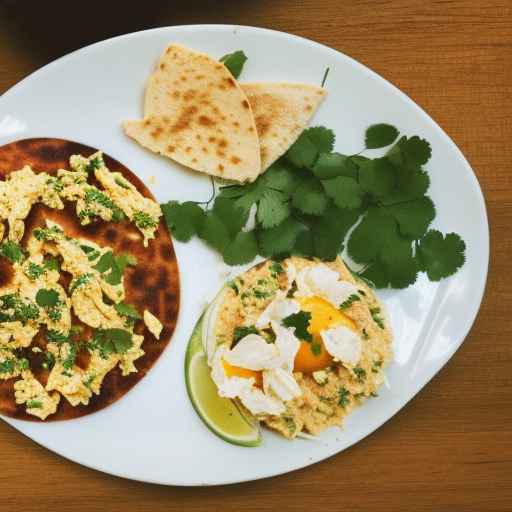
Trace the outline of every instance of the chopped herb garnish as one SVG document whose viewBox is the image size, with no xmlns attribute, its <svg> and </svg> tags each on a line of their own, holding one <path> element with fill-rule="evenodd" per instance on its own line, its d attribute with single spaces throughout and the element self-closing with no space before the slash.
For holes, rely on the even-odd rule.
<svg viewBox="0 0 512 512">
<path fill-rule="evenodd" d="M 52 289 L 40 289 L 37 293 L 35 299 L 37 304 L 42 307 L 47 308 L 53 307 L 58 305 L 60 301 L 58 292 Z"/>
<path fill-rule="evenodd" d="M 379 307 L 375 308 L 370 308 L 370 311 L 372 318 L 377 325 L 382 329 L 386 328 L 385 327 L 384 322 L 381 316 L 380 315 L 380 311 L 381 311 Z"/>
<path fill-rule="evenodd" d="M 358 366 L 353 368 L 353 371 L 357 378 L 358 382 L 364 382 L 366 378 L 366 371 L 362 368 Z"/>
<path fill-rule="evenodd" d="M 71 294 L 78 288 L 88 283 L 92 277 L 92 274 L 88 273 L 84 274 L 83 274 L 76 278 L 71 281 L 69 288 L 69 293 Z"/>
<path fill-rule="evenodd" d="M 7 294 L 0 297 L 0 308 L 3 312 L 0 315 L 0 321 L 20 321 L 24 324 L 29 320 L 37 319 L 39 315 L 39 309 L 35 304 L 28 302 L 25 303 L 18 294 Z M 9 315 L 8 312 L 12 312 Z"/>
<path fill-rule="evenodd" d="M 40 241 L 53 241 L 57 240 L 63 236 L 63 231 L 56 226 L 53 226 L 49 228 L 36 228 L 33 232 L 36 239 Z"/>
<path fill-rule="evenodd" d="M 59 178 L 51 177 L 46 182 L 46 184 L 58 193 L 63 191 L 64 186 L 62 182 L 61 182 Z"/>
<path fill-rule="evenodd" d="M 42 363 L 42 367 L 45 369 L 50 370 L 52 369 L 55 363 L 55 356 L 50 352 L 45 352 L 44 355 L 45 359 Z"/>
<path fill-rule="evenodd" d="M 272 294 L 271 292 L 257 288 L 256 288 L 254 289 L 253 290 L 253 294 L 256 299 L 264 299 L 269 298 Z"/>
<path fill-rule="evenodd" d="M 25 274 L 32 280 L 35 280 L 45 273 L 45 268 L 36 264 L 32 262 L 29 262 L 28 265 L 25 270 Z"/>
<path fill-rule="evenodd" d="M 86 388 L 87 387 L 90 391 L 91 387 L 91 386 L 95 379 L 97 375 L 94 373 L 93 373 L 89 375 L 88 376 L 83 382 Z"/>
<path fill-rule="evenodd" d="M 53 330 L 48 330 L 46 334 L 47 341 L 53 343 L 59 344 L 59 345 L 65 342 L 69 341 L 70 336 L 61 332 Z"/>
<path fill-rule="evenodd" d="M 294 434 L 296 430 L 296 426 L 295 422 L 293 418 L 288 416 L 284 416 L 283 418 L 285 422 L 287 427 L 290 434 Z"/>
<path fill-rule="evenodd" d="M 91 348 L 99 350 L 102 357 L 106 357 L 108 354 L 115 353 L 126 353 L 133 343 L 131 332 L 118 328 L 110 328 L 108 329 L 97 329 L 94 333 L 93 337 L 89 344 Z"/>
<path fill-rule="evenodd" d="M 7 359 L 1 362 L 0 363 L 0 374 L 3 373 L 7 373 L 9 374 L 14 372 L 16 368 L 17 364 L 17 360 L 14 358 L 10 358 L 12 359 Z"/>
<path fill-rule="evenodd" d="M 42 402 L 35 400 L 28 400 L 26 403 L 27 410 L 28 409 L 39 409 L 43 407 Z"/>
<path fill-rule="evenodd" d="M 285 318 L 284 318 L 282 322 L 284 326 L 289 327 L 295 327 L 295 334 L 298 338 L 308 342 L 312 341 L 312 335 L 308 332 L 308 328 L 311 317 L 311 313 L 302 311 L 297 312 L 299 313 L 293 314 Z"/>
<path fill-rule="evenodd" d="M 60 272 L 60 263 L 58 258 L 54 257 L 48 257 L 44 259 L 43 265 L 44 269 L 49 271 L 53 270 L 59 272 Z"/>
<path fill-rule="evenodd" d="M 71 370 L 73 367 L 75 363 L 76 358 L 78 351 L 78 345 L 72 342 L 68 343 L 69 348 L 68 353 L 64 360 L 63 359 L 62 364 L 65 370 Z"/>
<path fill-rule="evenodd" d="M 338 405 L 344 408 L 350 403 L 350 393 L 345 387 L 341 387 L 338 391 Z"/>
<path fill-rule="evenodd" d="M 220 58 L 220 62 L 222 62 L 231 73 L 236 80 L 241 73 L 244 65 L 247 60 L 247 56 L 245 54 L 241 49 L 232 53 L 227 54 Z"/>
<path fill-rule="evenodd" d="M 127 183 L 124 179 L 119 177 L 115 177 L 115 180 L 114 180 L 116 184 L 125 189 L 130 189 L 129 185 Z"/>
<path fill-rule="evenodd" d="M 320 343 L 312 343 L 311 346 L 311 350 L 314 356 L 320 356 L 322 353 L 322 347 Z"/>
<path fill-rule="evenodd" d="M 0 244 L 0 255 L 8 259 L 13 263 L 19 263 L 24 260 L 25 256 L 24 251 L 21 246 L 16 243 L 12 241 L 6 241 Z"/>
<path fill-rule="evenodd" d="M 133 305 L 122 302 L 119 303 L 115 304 L 114 303 L 114 308 L 120 315 L 131 318 L 136 319 L 141 319 L 142 317 L 140 314 Z"/>
<path fill-rule="evenodd" d="M 91 158 L 85 168 L 85 171 L 89 173 L 104 166 L 105 165 L 103 159 L 100 155 L 98 155 L 93 158 Z"/>
<path fill-rule="evenodd" d="M 232 346 L 233 346 L 246 336 L 250 334 L 259 334 L 259 333 L 258 329 L 253 325 L 249 325 L 251 326 L 239 326 L 235 327 L 233 334 L 233 342 Z"/>
<path fill-rule="evenodd" d="M 117 222 L 125 218 L 125 216 L 121 209 L 105 194 L 99 190 L 91 186 L 86 192 L 85 197 L 85 203 L 89 205 L 94 203 L 109 209 L 112 211 L 112 221 Z M 93 211 L 89 206 L 89 210 L 83 210 L 90 212 L 94 215 L 96 214 Z M 88 212 L 86 216 L 91 216 Z"/>
<path fill-rule="evenodd" d="M 362 333 L 363 339 L 365 339 L 365 340 L 369 339 L 369 336 L 365 328 L 363 328 Z"/>
<path fill-rule="evenodd" d="M 361 300 L 358 294 L 351 294 L 339 307 L 339 309 L 343 311 L 344 310 L 350 307 L 353 303 Z"/>
<path fill-rule="evenodd" d="M 147 213 L 142 211 L 134 212 L 133 219 L 136 226 L 141 230 L 153 228 L 157 226 L 157 221 Z"/>
<path fill-rule="evenodd" d="M 273 261 L 270 266 L 270 272 L 273 277 L 277 277 L 280 274 L 285 272 L 285 271 L 281 263 L 276 261 Z"/>
<path fill-rule="evenodd" d="M 239 293 L 239 289 L 235 281 L 234 280 L 227 282 L 228 287 L 230 287 L 235 293 L 237 296 Z"/>
<path fill-rule="evenodd" d="M 378 373 L 378 372 L 382 367 L 383 361 L 381 360 L 376 360 L 378 361 L 374 361 L 372 367 L 372 372 L 374 373 Z"/>
</svg>

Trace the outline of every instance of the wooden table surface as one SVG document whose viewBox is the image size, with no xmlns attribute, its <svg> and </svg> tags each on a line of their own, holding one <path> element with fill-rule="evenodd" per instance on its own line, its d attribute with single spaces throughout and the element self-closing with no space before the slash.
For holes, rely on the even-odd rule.
<svg viewBox="0 0 512 512">
<path fill-rule="evenodd" d="M 83 468 L 42 448 L 0 421 L 0 510 L 21 512 L 34 510 L 115 511 L 205 510 L 242 511 L 336 510 L 367 511 L 512 511 L 512 240 L 512 169 L 512 0 L 461 1 L 449 0 L 358 1 L 316 0 L 161 1 L 145 0 L 132 7 L 126 1 L 116 8 L 108 2 L 64 3 L 59 7 L 49 7 L 50 2 L 0 2 L 0 94 L 44 64 L 74 49 L 114 35 L 157 26 L 197 23 L 233 23 L 269 27 L 314 39 L 350 55 L 391 81 L 424 108 L 450 135 L 471 163 L 485 194 L 491 226 L 491 262 L 486 297 L 472 331 L 456 355 L 416 398 L 379 430 L 355 446 L 326 461 L 288 475 L 242 485 L 194 489 L 165 487 L 132 482 Z"/>
</svg>

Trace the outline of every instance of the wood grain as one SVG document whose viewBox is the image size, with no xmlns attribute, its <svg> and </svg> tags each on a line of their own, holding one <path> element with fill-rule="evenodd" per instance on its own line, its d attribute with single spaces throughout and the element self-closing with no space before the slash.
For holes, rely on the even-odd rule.
<svg viewBox="0 0 512 512">
<path fill-rule="evenodd" d="M 147 0 L 133 8 L 126 3 L 88 2 L 86 13 L 77 12 L 77 3 L 68 2 L 58 7 L 42 1 L 27 9 L 27 3 L 3 2 L 0 8 L 0 93 L 28 74 L 53 59 L 83 45 L 129 31 L 174 24 L 199 23 L 226 23 L 259 25 L 298 34 L 327 44 L 363 62 L 403 90 L 434 117 L 464 152 L 476 172 L 487 201 L 492 236 L 491 263 L 486 297 L 473 329 L 458 353 L 410 404 L 374 434 L 347 451 L 309 468 L 273 479 L 227 487 L 190 489 L 153 486 L 110 477 L 71 463 L 39 447 L 6 425 L 0 422 L 0 449 L 4 463 L 0 475 L 0 510 L 119 511 L 230 510 L 259 511 L 323 510 L 512 511 L 512 324 L 510 320 L 512 273 L 512 187 L 510 167 L 512 160 L 512 2 L 508 0 L 440 0 L 360 1 L 314 0 L 292 1 L 274 0 L 158 2 Z"/>
</svg>

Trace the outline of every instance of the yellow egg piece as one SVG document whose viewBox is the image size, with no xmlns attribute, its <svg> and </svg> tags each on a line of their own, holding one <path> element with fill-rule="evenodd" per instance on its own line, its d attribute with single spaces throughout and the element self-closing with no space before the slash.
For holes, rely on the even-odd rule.
<svg viewBox="0 0 512 512">
<path fill-rule="evenodd" d="M 226 376 L 231 377 L 237 376 L 235 377 L 249 378 L 253 377 L 255 380 L 255 386 L 262 388 L 263 384 L 262 371 L 256 371 L 235 366 L 228 363 L 223 359 L 222 362 Z"/>
<path fill-rule="evenodd" d="M 341 325 L 343 325 L 351 329 L 356 330 L 356 324 L 352 319 L 337 309 L 329 301 L 317 296 L 303 298 L 299 300 L 302 311 L 310 312 L 311 316 L 308 328 L 308 332 L 312 335 L 312 342 L 301 341 L 300 347 L 294 362 L 294 371 L 308 373 L 324 369 L 332 364 L 333 358 L 326 350 L 320 335 L 321 331 Z"/>
</svg>

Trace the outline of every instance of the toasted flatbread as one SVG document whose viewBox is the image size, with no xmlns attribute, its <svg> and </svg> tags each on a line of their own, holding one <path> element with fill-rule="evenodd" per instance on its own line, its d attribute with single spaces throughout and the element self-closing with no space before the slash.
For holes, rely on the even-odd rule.
<svg viewBox="0 0 512 512">
<path fill-rule="evenodd" d="M 326 95 L 326 90 L 320 87 L 307 84 L 278 82 L 262 82 L 260 83 L 244 83 L 240 84 L 250 103 L 255 120 L 260 144 L 261 166 L 261 172 L 265 171 L 271 164 L 286 152 L 307 126 Z"/>
<path fill-rule="evenodd" d="M 138 311 L 150 310 L 162 323 L 163 329 L 158 341 L 149 331 L 142 321 L 137 322 L 134 333 L 144 335 L 142 347 L 145 354 L 134 362 L 138 372 L 122 377 L 120 368 L 116 367 L 107 374 L 102 384 L 100 394 L 92 396 L 88 405 L 71 406 L 67 399 L 61 399 L 56 413 L 49 416 L 45 421 L 65 420 L 90 414 L 107 406 L 118 400 L 143 378 L 168 344 L 176 326 L 180 298 L 178 266 L 170 235 L 162 218 L 155 237 L 147 247 L 143 247 L 141 235 L 133 224 L 123 221 L 115 224 L 101 221 L 81 227 L 72 202 L 67 204 L 63 210 L 51 209 L 39 203 L 33 206 L 26 220 L 25 235 L 21 242 L 23 246 L 35 227 L 45 226 L 47 218 L 62 226 L 66 234 L 72 237 L 88 239 L 102 246 L 110 246 L 115 253 L 128 253 L 136 257 L 138 263 L 136 267 L 128 267 L 125 271 L 126 302 L 134 305 Z M 91 147 L 60 139 L 37 138 L 23 140 L 0 147 L 0 179 L 4 179 L 11 171 L 20 169 L 26 164 L 31 166 L 35 172 L 43 171 L 54 175 L 59 168 L 69 168 L 69 157 L 74 154 L 90 155 L 98 151 Z M 0 380 L 0 413 L 23 420 L 42 421 L 26 413 L 24 405 L 17 405 L 14 398 L 13 385 L 16 379 Z M 111 171 L 119 172 L 145 196 L 154 199 L 151 193 L 141 180 L 118 161 L 104 155 L 105 163 Z M 23 354 L 29 361 L 32 374 L 45 386 L 49 371 L 42 366 L 42 354 L 28 350 Z M 7 286 L 13 275 L 8 261 L 0 257 L 0 286 Z M 46 341 L 44 335 L 39 331 L 31 345 L 45 349 Z M 87 354 L 78 352 L 77 365 L 88 365 Z M 77 317 L 73 317 L 73 324 L 81 324 Z"/>
<path fill-rule="evenodd" d="M 124 121 L 123 126 L 126 134 L 150 150 L 170 158 L 192 169 L 212 175 L 241 182 L 252 182 L 260 172 L 260 149 L 254 118 L 247 97 L 231 74 L 223 64 L 206 55 L 172 43 L 161 57 L 154 72 L 150 77 L 146 90 L 144 112 L 144 119 L 136 121 Z"/>
</svg>

